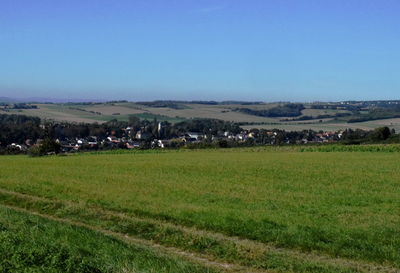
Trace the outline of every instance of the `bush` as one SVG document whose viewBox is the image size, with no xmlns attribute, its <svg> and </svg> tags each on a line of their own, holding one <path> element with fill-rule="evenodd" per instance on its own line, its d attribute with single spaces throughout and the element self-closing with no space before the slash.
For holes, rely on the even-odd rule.
<svg viewBox="0 0 400 273">
<path fill-rule="evenodd" d="M 371 133 L 370 138 L 374 141 L 380 141 L 388 139 L 390 137 L 391 133 L 390 129 L 387 127 L 379 127 L 381 128 L 377 128 Z"/>
<path fill-rule="evenodd" d="M 0 155 L 11 155 L 24 154 L 25 152 L 25 151 L 18 148 L 19 147 L 14 147 L 10 145 L 6 147 L 0 147 Z"/>
<path fill-rule="evenodd" d="M 42 143 L 38 145 L 32 146 L 28 151 L 28 155 L 33 156 L 42 156 L 46 155 L 57 154 L 60 152 L 61 148 L 60 144 L 55 141 L 55 140 L 49 138 L 45 138 Z"/>
<path fill-rule="evenodd" d="M 218 146 L 221 148 L 228 148 L 229 146 L 228 141 L 224 139 L 218 141 Z"/>
</svg>

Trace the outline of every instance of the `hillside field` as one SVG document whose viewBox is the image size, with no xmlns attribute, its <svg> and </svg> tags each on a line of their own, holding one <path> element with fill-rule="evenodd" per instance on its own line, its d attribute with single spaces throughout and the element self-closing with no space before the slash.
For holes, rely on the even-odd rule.
<svg viewBox="0 0 400 273">
<path fill-rule="evenodd" d="M 93 123 L 95 122 L 100 123 L 115 119 L 123 121 L 127 121 L 130 115 L 134 115 L 142 119 L 152 120 L 155 118 L 160 121 L 167 121 L 173 123 L 182 121 L 186 119 L 199 118 L 206 118 L 243 123 L 243 129 L 250 129 L 254 128 L 265 129 L 283 129 L 289 131 L 307 130 L 308 129 L 330 131 L 342 130 L 347 128 L 369 130 L 374 129 L 378 127 L 387 126 L 396 130 L 400 130 L 400 118 L 390 118 L 351 123 L 346 123 L 349 117 L 339 118 L 335 119 L 331 117 L 323 118 L 317 118 L 321 115 L 333 115 L 337 114 L 350 113 L 346 110 L 322 109 L 311 109 L 311 104 L 304 104 L 306 108 L 301 111 L 301 117 L 312 116 L 313 120 L 308 120 L 290 121 L 290 117 L 270 117 L 258 116 L 238 111 L 236 109 L 245 108 L 256 110 L 265 110 L 270 109 L 278 105 L 277 103 L 263 103 L 251 105 L 229 104 L 220 104 L 214 105 L 190 103 L 177 103 L 175 108 L 166 106 L 164 107 L 153 107 L 132 102 L 114 102 L 116 103 L 68 104 L 34 104 L 38 109 L 12 109 L 7 112 L 0 111 L 0 113 L 20 114 L 58 121 Z M 251 123 L 247 125 L 245 123 Z"/>
<path fill-rule="evenodd" d="M 0 255 L 8 258 L 0 260 L 0 272 L 23 272 L 18 266 L 19 258 L 35 272 L 60 272 L 62 264 L 77 265 L 84 272 L 333 272 L 400 272 L 400 157 L 397 147 L 331 150 L 268 147 L 228 149 L 121 151 L 32 158 L 25 156 L 0 156 Z"/>
</svg>

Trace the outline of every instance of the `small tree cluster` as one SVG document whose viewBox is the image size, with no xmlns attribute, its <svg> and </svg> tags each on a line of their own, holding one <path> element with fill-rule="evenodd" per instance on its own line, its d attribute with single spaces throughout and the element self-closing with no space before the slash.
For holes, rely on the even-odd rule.
<svg viewBox="0 0 400 273">
<path fill-rule="evenodd" d="M 47 155 L 56 154 L 60 153 L 61 147 L 59 143 L 50 138 L 45 138 L 40 144 L 33 146 L 28 150 L 28 154 L 33 157 L 38 156 L 42 156 Z"/>
</svg>

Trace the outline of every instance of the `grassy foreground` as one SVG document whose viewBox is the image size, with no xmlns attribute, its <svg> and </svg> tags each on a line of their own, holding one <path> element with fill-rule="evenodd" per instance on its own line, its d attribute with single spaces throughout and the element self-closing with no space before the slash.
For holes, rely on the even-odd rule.
<svg viewBox="0 0 400 273">
<path fill-rule="evenodd" d="M 189 273 L 194 272 L 205 273 L 211 271 L 176 259 L 163 256 L 143 247 L 128 245 L 109 237 L 87 229 L 59 223 L 6 208 L 0 206 L 0 272 L 89 272 L 93 273 L 112 272 L 184 272 Z"/>
<path fill-rule="evenodd" d="M 279 272 L 398 272 L 400 265 L 400 203 L 397 198 L 400 194 L 400 155 L 396 152 L 375 151 L 352 152 L 284 151 L 255 148 L 249 149 L 207 150 L 88 154 L 60 157 L 30 158 L 23 156 L 0 156 L 0 188 L 8 191 L 0 194 L 0 203 L 75 221 L 181 249 L 188 252 L 206 255 L 211 259 L 237 264 L 251 268 Z M 17 195 L 23 192 L 30 195 Z"/>
</svg>

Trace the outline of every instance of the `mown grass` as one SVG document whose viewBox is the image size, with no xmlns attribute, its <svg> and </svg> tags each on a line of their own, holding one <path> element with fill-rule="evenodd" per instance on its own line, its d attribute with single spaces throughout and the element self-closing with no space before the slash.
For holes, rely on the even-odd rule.
<svg viewBox="0 0 400 273">
<path fill-rule="evenodd" d="M 214 259 L 260 269 L 272 269 L 277 272 L 357 272 L 359 265 L 345 264 L 339 264 L 335 261 L 325 260 L 300 254 L 262 246 L 247 241 L 243 241 L 233 238 L 227 238 L 219 235 L 176 226 L 166 223 L 143 218 L 129 217 L 117 213 L 80 205 L 16 194 L 2 191 L 0 195 L 0 203 L 10 206 L 22 208 L 32 212 L 81 223 L 94 227 L 155 242 L 167 246 L 175 247 L 193 253 L 206 254 Z"/>
<path fill-rule="evenodd" d="M 211 272 L 211 270 L 176 259 L 158 254 L 144 247 L 125 244 L 115 239 L 87 229 L 73 226 L 63 223 L 59 223 L 6 208 L 0 206 L 0 272 L 79 272 L 95 273 L 110 272 L 183 272 L 187 273 L 196 272 L 202 273 Z"/>
<path fill-rule="evenodd" d="M 299 251 L 322 253 L 333 256 L 396 266 L 400 267 L 400 201 L 400 173 L 398 169 L 400 154 L 392 152 L 333 152 L 327 153 L 315 152 L 279 151 L 252 148 L 248 149 L 172 151 L 152 153 L 92 154 L 62 157 L 30 158 L 23 156 L 0 156 L 0 188 L 56 199 L 78 202 L 84 206 L 94 206 L 151 219 L 156 219 L 177 224 L 249 239 Z M 233 248 L 222 246 L 226 251 Z"/>
</svg>

